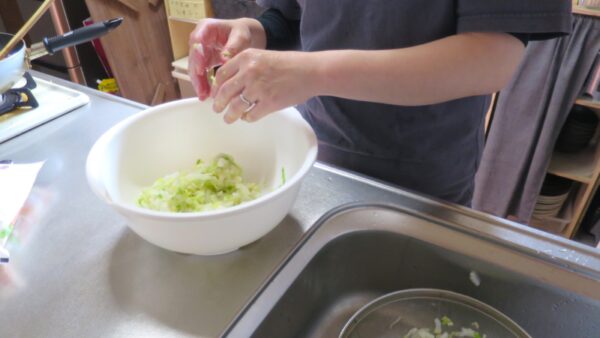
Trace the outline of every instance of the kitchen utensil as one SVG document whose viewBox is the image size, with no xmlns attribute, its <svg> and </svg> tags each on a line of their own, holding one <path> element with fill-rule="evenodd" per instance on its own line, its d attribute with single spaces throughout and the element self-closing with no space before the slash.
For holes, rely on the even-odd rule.
<svg viewBox="0 0 600 338">
<path fill-rule="evenodd" d="M 30 61 L 48 54 L 52 54 L 64 48 L 90 41 L 105 34 L 119 26 L 123 20 L 122 18 L 116 18 L 71 31 L 59 36 L 48 38 L 44 38 L 43 41 L 33 44 L 27 52 L 25 44 L 22 40 L 11 50 L 6 58 L 0 60 L 0 94 L 9 89 L 20 79 L 23 74 L 30 66 Z M 7 45 L 13 36 L 5 33 L 0 33 L 0 46 Z"/>
<path fill-rule="evenodd" d="M 21 40 L 5 59 L 0 60 L 0 94 L 5 92 L 13 86 L 22 76 L 26 68 L 25 62 L 26 58 L 26 52 L 25 43 Z M 7 44 L 12 37 L 12 35 L 4 33 L 0 33 L 0 46 Z"/>
<path fill-rule="evenodd" d="M 23 38 L 48 9 L 51 5 L 54 0 L 45 0 L 29 19 L 25 23 L 13 37 L 13 38 L 6 43 L 0 50 L 0 61 L 6 57 L 9 53 Z"/>
<path fill-rule="evenodd" d="M 30 90 L 31 95 L 25 93 L 28 97 L 28 105 L 34 95 L 39 107 L 25 108 L 26 105 L 17 104 L 25 109 L 19 109 L 0 115 L 0 144 L 16 136 L 20 135 L 49 121 L 72 111 L 88 103 L 90 99 L 85 93 L 63 86 L 57 81 L 51 80 L 49 81 L 39 77 L 33 78 L 27 73 L 25 73 L 24 79 L 30 78 L 36 86 Z M 3 102 L 9 101 L 15 90 L 9 90 L 3 94 Z M 22 91 L 16 90 L 20 96 L 25 95 Z M 0 104 L 0 113 L 2 112 L 4 107 Z M 16 85 L 20 86 L 20 82 Z"/>
<path fill-rule="evenodd" d="M 445 331 L 461 331 L 461 328 L 471 328 L 489 337 L 518 338 L 531 338 L 521 327 L 499 311 L 484 303 L 473 298 L 457 293 L 445 290 L 433 289 L 408 289 L 387 294 L 372 301 L 358 310 L 345 325 L 339 337 L 344 338 L 379 338 L 404 337 L 412 328 L 431 328 L 431 333 L 435 327 L 434 320 L 446 316 L 452 320 L 453 326 L 444 326 Z"/>
<path fill-rule="evenodd" d="M 242 122 L 228 125 L 223 120 L 222 115 L 212 112 L 212 102 L 191 98 L 162 104 L 143 111 L 119 123 L 99 138 L 89 153 L 86 166 L 88 182 L 96 195 L 126 218 L 128 226 L 139 235 L 155 245 L 177 252 L 204 255 L 212 255 L 233 251 L 262 237 L 275 227 L 288 213 L 296 197 L 302 181 L 316 159 L 317 149 L 316 137 L 313 131 L 294 108 L 286 108 L 252 124 Z M 137 199 L 141 191 L 159 178 L 171 173 L 190 168 L 200 159 L 209 161 L 221 152 L 231 155 L 242 168 L 245 181 L 257 183 L 261 186 L 264 193 L 256 199 L 233 207 L 203 212 L 178 213 L 154 211 L 137 206 Z M 286 172 L 286 181 L 282 184 L 282 171 Z"/>
</svg>

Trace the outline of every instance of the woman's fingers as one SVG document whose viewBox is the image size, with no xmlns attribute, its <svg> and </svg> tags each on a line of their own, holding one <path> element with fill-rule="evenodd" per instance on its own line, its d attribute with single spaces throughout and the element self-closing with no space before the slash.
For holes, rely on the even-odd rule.
<svg viewBox="0 0 600 338">
<path fill-rule="evenodd" d="M 259 104 L 261 103 L 259 102 L 258 101 L 254 108 L 247 112 L 242 115 L 242 119 L 248 122 L 253 122 L 257 121 L 272 112 L 273 110 L 268 107 L 268 103 Z"/>
<path fill-rule="evenodd" d="M 189 64 L 188 68 L 188 72 L 197 95 L 202 100 L 206 99 L 210 94 L 210 83 L 207 72 L 211 68 L 222 63 L 222 47 L 229 37 L 231 30 L 231 25 L 228 21 L 210 19 L 206 19 L 201 21 L 190 35 L 189 44 L 190 48 L 188 60 Z"/>
<path fill-rule="evenodd" d="M 200 25 L 190 34 L 188 65 L 188 71 L 194 88 L 197 95 L 201 100 L 205 100 L 210 95 L 210 86 L 208 82 L 206 69 L 207 70 L 210 60 L 206 57 L 205 48 L 206 44 L 202 41 L 210 41 L 211 32 L 210 25 Z"/>
<path fill-rule="evenodd" d="M 213 96 L 215 99 L 213 109 L 217 112 L 222 112 L 227 109 L 224 118 L 227 123 L 232 123 L 239 119 L 250 121 L 255 121 L 268 113 L 269 106 L 268 102 L 261 103 L 260 97 L 264 88 L 260 85 L 263 81 L 260 79 L 265 76 L 264 61 L 262 56 L 260 55 L 261 51 L 252 49 L 246 49 L 226 63 L 217 71 L 216 79 L 216 83 L 213 87 Z"/>
<path fill-rule="evenodd" d="M 234 76 L 224 81 L 221 85 L 218 79 L 215 87 L 218 86 L 217 92 L 215 96 L 213 106 L 213 110 L 218 113 L 222 112 L 230 103 L 233 99 L 241 93 L 245 86 L 244 82 L 239 74 L 235 74 Z"/>
<path fill-rule="evenodd" d="M 255 102 L 250 105 L 241 99 L 240 95 L 236 96 L 238 97 L 233 98 L 224 117 L 225 123 L 232 123 L 240 119 L 242 119 L 252 105 L 255 106 L 251 109 L 257 108 L 258 104 L 259 103 L 252 101 L 249 102 Z"/>
<path fill-rule="evenodd" d="M 227 109 L 224 118 L 226 122 L 231 123 L 239 119 L 251 122 L 256 121 L 277 110 L 303 102 L 316 94 L 310 91 L 313 86 L 306 86 L 310 81 L 314 80 L 309 68 L 305 68 L 306 58 L 304 54 L 288 52 L 276 52 L 251 49 L 246 49 L 227 62 L 217 71 L 216 84 L 213 89 L 213 94 L 215 99 L 213 109 L 217 112 L 222 112 Z"/>
<path fill-rule="evenodd" d="M 251 39 L 250 32 L 246 29 L 232 29 L 232 30 L 229 36 L 221 54 L 223 61 L 225 61 L 233 57 L 249 47 L 250 47 Z"/>
<path fill-rule="evenodd" d="M 201 100 L 205 100 L 209 96 L 210 92 L 210 86 L 208 82 L 204 55 L 203 57 L 202 45 L 193 45 L 190 49 L 188 61 L 188 72 L 190 76 L 191 81 L 197 95 Z"/>
<path fill-rule="evenodd" d="M 243 53 L 239 55 L 228 60 L 220 66 L 215 75 L 215 89 L 218 91 L 220 85 L 225 83 L 229 79 L 237 74 L 244 54 L 247 53 Z"/>
</svg>

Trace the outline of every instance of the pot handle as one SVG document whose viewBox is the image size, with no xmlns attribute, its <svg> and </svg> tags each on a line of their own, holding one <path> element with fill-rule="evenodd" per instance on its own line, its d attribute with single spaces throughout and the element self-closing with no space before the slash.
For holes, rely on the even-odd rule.
<svg viewBox="0 0 600 338">
<path fill-rule="evenodd" d="M 105 34 L 119 26 L 122 22 L 124 18 L 117 18 L 76 29 L 59 36 L 48 38 L 44 38 L 42 42 L 34 44 L 31 48 L 30 59 L 36 59 L 47 54 L 53 54 L 65 48 L 91 41 Z"/>
</svg>

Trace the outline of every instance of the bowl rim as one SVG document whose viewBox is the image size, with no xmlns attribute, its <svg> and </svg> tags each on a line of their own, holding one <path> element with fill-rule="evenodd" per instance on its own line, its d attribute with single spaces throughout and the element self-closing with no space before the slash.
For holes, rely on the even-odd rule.
<svg viewBox="0 0 600 338">
<path fill-rule="evenodd" d="M 214 210 L 195 212 L 184 212 L 180 213 L 163 211 L 158 211 L 114 201 L 104 187 L 95 176 L 93 166 L 96 161 L 96 157 L 104 150 L 111 139 L 136 122 L 151 115 L 158 114 L 167 109 L 172 109 L 179 106 L 191 105 L 197 102 L 198 98 L 186 98 L 165 103 L 148 108 L 128 117 L 114 125 L 97 139 L 88 154 L 86 161 L 86 176 L 89 184 L 95 194 L 107 203 L 121 211 L 156 220 L 185 221 L 201 218 L 216 218 L 226 215 L 238 214 L 256 206 L 267 203 L 277 195 L 281 194 L 295 186 L 305 176 L 316 161 L 318 150 L 318 141 L 314 131 L 296 108 L 288 107 L 273 113 L 283 116 L 301 128 L 309 144 L 307 155 L 299 169 L 292 177 L 288 177 L 285 183 L 277 188 L 262 195 L 255 199 L 230 207 Z M 270 115 L 263 118 L 271 118 Z"/>
</svg>

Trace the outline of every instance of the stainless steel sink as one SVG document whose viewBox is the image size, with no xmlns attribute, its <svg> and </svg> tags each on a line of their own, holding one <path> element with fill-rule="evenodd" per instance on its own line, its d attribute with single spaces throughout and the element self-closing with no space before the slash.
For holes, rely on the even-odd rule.
<svg viewBox="0 0 600 338">
<path fill-rule="evenodd" d="M 480 300 L 496 308 L 514 320 L 534 337 L 587 338 L 600 337 L 600 254 L 594 250 L 505 221 L 461 208 L 450 209 L 442 204 L 423 205 L 418 208 L 402 209 L 397 206 L 375 205 L 351 205 L 338 208 L 325 215 L 303 239 L 226 330 L 223 337 L 337 337 L 344 324 L 362 305 L 385 293 L 408 288 L 438 288 L 462 293 Z"/>
</svg>

